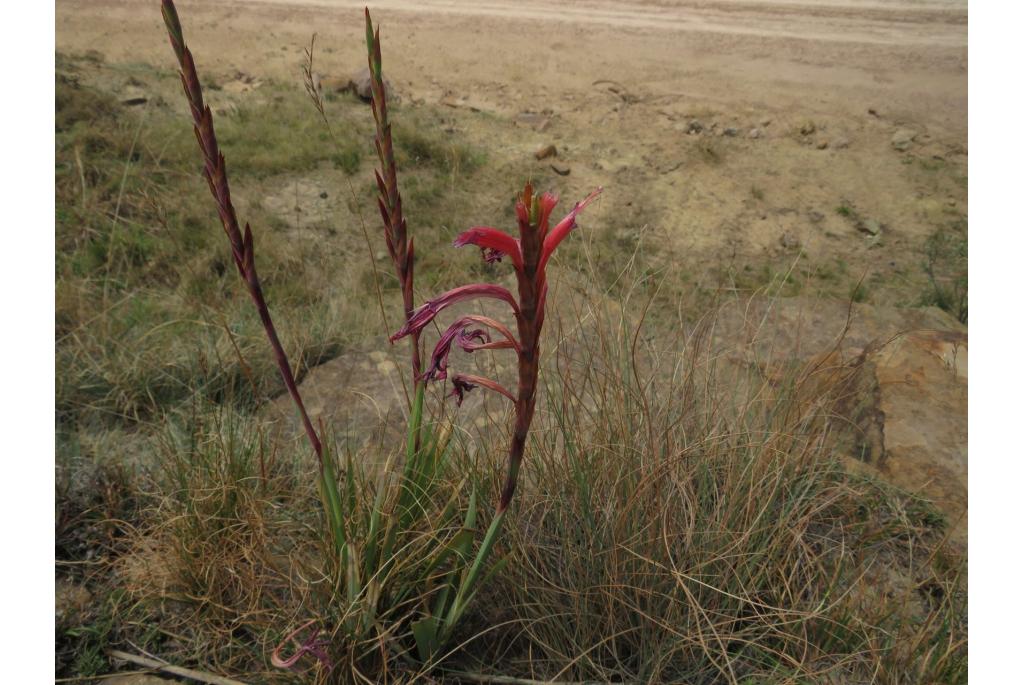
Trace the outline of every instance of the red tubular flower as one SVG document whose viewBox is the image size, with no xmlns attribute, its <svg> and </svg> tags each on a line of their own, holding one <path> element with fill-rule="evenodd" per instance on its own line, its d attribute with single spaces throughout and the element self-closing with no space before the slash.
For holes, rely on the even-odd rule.
<svg viewBox="0 0 1024 685">
<path fill-rule="evenodd" d="M 457 343 L 465 350 L 511 348 L 517 352 L 519 377 L 518 390 L 515 395 L 494 381 L 476 376 L 458 374 L 453 377 L 453 395 L 460 406 L 466 392 L 481 385 L 504 395 L 515 402 L 515 418 L 509 454 L 508 473 L 497 509 L 499 514 L 507 508 L 513 495 L 534 410 L 539 362 L 539 342 L 547 294 L 546 265 L 555 249 L 575 227 L 578 214 L 601 193 L 601 188 L 597 189 L 580 202 L 557 224 L 549 230 L 550 215 L 557 203 L 557 197 L 549 193 L 536 196 L 528 182 L 516 204 L 519 239 L 495 228 L 479 226 L 463 232 L 454 241 L 454 246 L 475 245 L 481 248 L 485 260 L 491 262 L 507 255 L 513 263 L 518 285 L 518 299 L 499 286 L 478 284 L 457 288 L 421 306 L 410 318 L 406 326 L 392 336 L 393 340 L 420 330 L 444 308 L 457 301 L 478 297 L 490 297 L 505 300 L 513 307 L 518 329 L 518 339 L 494 321 L 464 316 L 445 331 L 433 354 L 430 367 L 424 376 L 427 380 L 439 380 L 447 377 L 447 358 L 452 344 Z M 492 342 L 482 330 L 467 332 L 470 322 L 481 323 L 502 333 L 506 339 Z"/>
<path fill-rule="evenodd" d="M 443 380 L 447 378 L 447 360 L 453 343 L 468 353 L 485 349 L 504 349 L 517 347 L 517 343 L 509 330 L 498 322 L 487 317 L 476 315 L 467 315 L 457 320 L 443 332 L 431 356 L 429 367 L 421 376 L 419 380 Z M 470 329 L 473 322 L 490 327 L 504 336 L 504 340 L 492 341 L 490 334 L 484 329 Z"/>
<path fill-rule="evenodd" d="M 503 386 L 492 380 L 484 377 L 468 374 L 457 374 L 452 378 L 453 390 L 450 396 L 456 397 L 456 404 L 460 407 L 464 399 L 465 394 L 479 386 L 485 387 L 503 395 L 514 402 L 516 401 L 515 396 Z"/>
<path fill-rule="evenodd" d="M 482 298 L 493 298 L 505 301 L 518 313 L 518 305 L 515 299 L 509 291 L 503 287 L 491 284 L 473 284 L 457 287 L 418 307 L 411 315 L 404 326 L 389 338 L 392 343 L 401 338 L 411 334 L 417 333 L 434 319 L 439 312 L 451 305 L 461 301 Z"/>
<path fill-rule="evenodd" d="M 470 244 L 478 246 L 485 252 L 485 260 L 490 261 L 497 261 L 503 256 L 509 256 L 516 268 L 521 269 L 523 265 L 522 256 L 518 240 L 507 234 L 495 228 L 481 226 L 472 228 L 460 234 L 452 244 L 456 247 L 461 247 Z"/>
</svg>

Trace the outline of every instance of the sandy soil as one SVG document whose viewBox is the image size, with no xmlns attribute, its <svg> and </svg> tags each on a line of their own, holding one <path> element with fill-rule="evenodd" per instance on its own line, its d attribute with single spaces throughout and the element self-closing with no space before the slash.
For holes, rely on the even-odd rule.
<svg viewBox="0 0 1024 685">
<path fill-rule="evenodd" d="M 550 3 L 504 0 L 382 0 L 372 5 L 385 37 L 385 69 L 403 100 L 485 113 L 479 124 L 460 118 L 460 134 L 488 141 L 496 159 L 527 159 L 538 146 L 553 141 L 572 176 L 552 177 L 570 197 L 598 183 L 607 187 L 602 210 L 608 218 L 623 208 L 644 238 L 668 244 L 677 259 L 724 260 L 782 259 L 800 251 L 814 264 L 842 261 L 853 270 L 868 269 L 878 291 L 916 279 L 925 237 L 950 222 L 967 220 L 967 7 L 963 0 L 587 0 Z M 341 0 L 206 0 L 179 4 L 194 52 L 216 71 L 298 81 L 303 49 L 317 31 L 321 72 L 344 77 L 365 63 L 360 2 Z M 171 65 L 156 1 L 57 0 L 57 49 L 72 52 L 99 50 L 110 61 Z M 915 137 L 905 150 L 894 149 L 892 136 L 903 128 Z M 861 222 L 836 214 L 837 206 L 852 206 Z M 881 238 L 863 231 L 866 218 L 882 228 Z"/>
</svg>

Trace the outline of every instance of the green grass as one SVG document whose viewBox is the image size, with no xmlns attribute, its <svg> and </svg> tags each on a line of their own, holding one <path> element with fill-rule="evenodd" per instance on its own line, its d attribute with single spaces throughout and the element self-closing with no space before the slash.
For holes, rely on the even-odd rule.
<svg viewBox="0 0 1024 685">
<path fill-rule="evenodd" d="M 967 323 L 968 313 L 968 264 L 967 225 L 966 220 L 953 221 L 947 228 L 938 228 L 925 240 L 923 269 L 929 283 L 919 302 L 923 305 L 936 306 L 950 313 L 962 323 Z"/>
</svg>

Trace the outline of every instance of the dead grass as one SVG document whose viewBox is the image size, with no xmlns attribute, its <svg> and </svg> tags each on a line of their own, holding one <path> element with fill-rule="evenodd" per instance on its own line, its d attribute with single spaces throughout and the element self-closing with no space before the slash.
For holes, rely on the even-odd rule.
<svg viewBox="0 0 1024 685">
<path fill-rule="evenodd" d="M 944 522 L 928 504 L 840 469 L 837 407 L 856 366 L 837 362 L 824 377 L 796 367 L 781 375 L 759 375 L 714 350 L 707 327 L 696 329 L 676 312 L 710 302 L 682 273 L 661 268 L 643 236 L 649 217 L 634 213 L 627 226 L 594 226 L 593 237 L 563 252 L 558 264 L 580 295 L 548 320 L 546 388 L 504 548 L 512 560 L 476 602 L 446 668 L 542 679 L 666 682 L 965 682 L 966 676 L 965 560 L 942 542 Z M 129 641 L 167 659 L 262 682 L 307 682 L 318 675 L 273 672 L 266 657 L 289 630 L 314 617 L 335 634 L 332 649 L 342 663 L 335 680 L 413 679 L 420 670 L 407 658 L 412 645 L 402 603 L 363 641 L 348 640 L 340 630 L 351 608 L 334 601 L 338 572 L 311 561 L 323 557 L 312 463 L 305 449 L 280 442 L 251 411 L 279 390 L 276 371 L 248 302 L 236 286 L 212 208 L 204 201 L 191 138 L 179 115 L 155 105 L 143 115 L 84 83 L 93 62 L 59 63 L 56 148 L 58 504 L 58 573 L 93 588 L 95 603 L 81 623 L 58 632 L 58 675 L 94 675 L 111 669 L 104 649 Z M 373 289 L 364 254 L 327 255 L 254 203 L 251 212 L 269 296 L 286 346 L 301 371 L 381 332 L 374 307 L 352 306 Z M 459 181 L 468 173 L 487 173 L 479 150 L 449 144 L 434 115 L 400 112 L 409 129 L 396 131 L 409 217 L 417 222 L 420 286 L 426 291 L 480 266 L 473 256 L 441 250 L 472 213 L 510 220 L 509 208 L 478 204 Z M 355 172 L 371 154 L 358 123 L 352 149 L 325 144 L 300 91 L 273 85 L 251 106 L 226 117 L 225 142 L 240 195 L 274 182 L 280 172 L 335 166 Z M 437 498 L 449 498 L 468 473 L 482 493 L 494 491 L 499 472 L 490 455 L 467 436 L 462 457 Z M 328 103 L 332 116 L 369 119 L 362 105 L 341 98 Z M 376 492 L 375 474 L 359 472 L 359 502 Z M 636 319 L 652 297 L 659 315 L 641 326 Z M 356 203 L 372 198 L 373 185 L 356 182 Z M 282 120 L 312 122 L 294 138 Z M 744 289 L 762 288 L 766 277 L 755 269 Z M 393 280 L 385 273 L 385 297 L 397 298 Z M 426 529 L 422 544 L 446 534 Z"/>
</svg>

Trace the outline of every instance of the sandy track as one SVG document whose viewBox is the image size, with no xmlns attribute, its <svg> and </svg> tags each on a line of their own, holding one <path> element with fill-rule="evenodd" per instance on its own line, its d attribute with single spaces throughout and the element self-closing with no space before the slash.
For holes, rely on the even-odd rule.
<svg viewBox="0 0 1024 685">
<path fill-rule="evenodd" d="M 966 8 L 954 1 L 941 4 L 850 2 L 790 2 L 717 0 L 712 2 L 581 2 L 555 3 L 532 0 L 524 2 L 459 2 L 455 0 L 385 0 L 373 4 L 377 12 L 409 12 L 434 15 L 450 15 L 499 20 L 534 20 L 614 27 L 650 29 L 665 32 L 700 32 L 761 37 L 775 37 L 834 42 L 906 45 L 938 45 L 952 47 L 965 45 Z M 264 4 L 359 10 L 366 3 L 341 0 L 255 0 Z"/>
<path fill-rule="evenodd" d="M 882 108 L 900 118 L 942 128 L 955 135 L 966 137 L 967 87 L 967 13 L 964 1 L 952 0 L 882 2 L 862 0 L 709 0 L 705 1 L 639 0 L 630 3 L 593 0 L 546 3 L 537 1 L 380 0 L 373 9 L 389 37 L 389 71 L 411 95 L 431 100 L 447 92 L 472 95 L 488 108 L 513 111 L 529 99 L 544 101 L 550 107 L 572 95 L 578 100 L 598 79 L 615 80 L 657 98 L 685 97 L 718 106 L 788 111 L 802 107 L 812 116 Z M 195 48 L 205 55 L 217 55 L 221 67 L 294 79 L 303 47 L 314 30 L 320 33 L 322 45 L 334 51 L 321 56 L 324 69 L 346 74 L 362 63 L 361 0 L 205 0 L 201 3 L 179 2 Z M 166 48 L 155 0 L 59 0 L 57 4 L 57 46 L 68 51 L 98 48 L 116 60 L 147 61 L 167 66 Z"/>
</svg>

